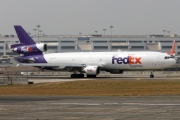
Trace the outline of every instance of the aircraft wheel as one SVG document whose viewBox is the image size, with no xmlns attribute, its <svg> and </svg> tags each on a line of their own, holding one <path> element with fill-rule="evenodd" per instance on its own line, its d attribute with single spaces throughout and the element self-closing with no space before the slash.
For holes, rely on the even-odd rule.
<svg viewBox="0 0 180 120">
<path fill-rule="evenodd" d="M 71 78 L 84 78 L 84 74 L 71 74 Z"/>
<path fill-rule="evenodd" d="M 96 78 L 96 75 L 87 75 L 87 78 Z"/>
<path fill-rule="evenodd" d="M 71 74 L 71 78 L 75 78 L 75 74 Z"/>
<path fill-rule="evenodd" d="M 84 74 L 80 74 L 80 76 L 79 74 L 80 78 L 84 78 Z"/>
<path fill-rule="evenodd" d="M 154 75 L 150 75 L 150 78 L 154 78 Z"/>
</svg>

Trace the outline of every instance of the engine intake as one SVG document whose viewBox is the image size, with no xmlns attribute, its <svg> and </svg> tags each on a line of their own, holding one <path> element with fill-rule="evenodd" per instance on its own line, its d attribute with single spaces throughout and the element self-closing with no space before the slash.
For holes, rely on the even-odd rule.
<svg viewBox="0 0 180 120">
<path fill-rule="evenodd" d="M 83 71 L 88 75 L 98 75 L 100 72 L 100 68 L 96 66 L 88 66 L 84 68 Z"/>
</svg>

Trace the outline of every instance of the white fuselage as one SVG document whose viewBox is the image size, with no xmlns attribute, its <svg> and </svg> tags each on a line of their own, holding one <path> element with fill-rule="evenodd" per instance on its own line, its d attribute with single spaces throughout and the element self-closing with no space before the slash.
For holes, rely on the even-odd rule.
<svg viewBox="0 0 180 120">
<path fill-rule="evenodd" d="M 59 63 L 67 65 L 68 64 L 72 66 L 78 64 L 80 64 L 88 66 L 97 66 L 103 68 L 101 69 L 110 70 L 114 69 L 127 70 L 151 70 L 167 68 L 172 66 L 175 65 L 176 61 L 174 58 L 169 58 L 165 59 L 165 57 L 172 57 L 166 53 L 154 52 L 87 52 L 81 53 L 77 52 L 79 53 L 58 53 L 44 54 L 44 56 L 45 60 L 49 63 Z"/>
</svg>

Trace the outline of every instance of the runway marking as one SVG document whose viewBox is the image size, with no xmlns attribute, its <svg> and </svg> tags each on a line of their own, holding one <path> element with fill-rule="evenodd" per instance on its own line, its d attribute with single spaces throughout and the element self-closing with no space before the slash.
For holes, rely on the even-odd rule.
<svg viewBox="0 0 180 120">
<path fill-rule="evenodd" d="M 119 105 L 119 103 L 103 103 L 106 105 Z"/>
<path fill-rule="evenodd" d="M 131 105 L 146 106 L 180 106 L 180 104 L 175 104 L 161 103 L 163 104 L 159 103 L 161 104 L 146 103 L 50 103 L 48 104 L 57 105 L 74 105 L 89 106 L 93 106 L 108 105 Z M 42 103 L 40 104 L 44 104 L 46 103 Z"/>
<path fill-rule="evenodd" d="M 167 104 L 169 103 L 165 104 L 167 103 L 162 104 L 158 104 L 146 103 L 121 103 L 124 105 L 136 105 L 149 106 L 180 106 L 180 104 Z"/>
<path fill-rule="evenodd" d="M 102 104 L 94 103 L 49 103 L 52 104 L 59 105 L 57 104 L 62 105 L 78 105 L 91 106 L 97 106 Z"/>
</svg>

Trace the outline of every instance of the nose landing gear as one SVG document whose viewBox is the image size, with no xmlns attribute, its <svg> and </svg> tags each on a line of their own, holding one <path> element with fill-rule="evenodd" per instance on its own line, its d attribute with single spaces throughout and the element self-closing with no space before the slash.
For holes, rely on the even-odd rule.
<svg viewBox="0 0 180 120">
<path fill-rule="evenodd" d="M 154 78 L 153 71 L 151 71 L 150 78 Z"/>
</svg>

